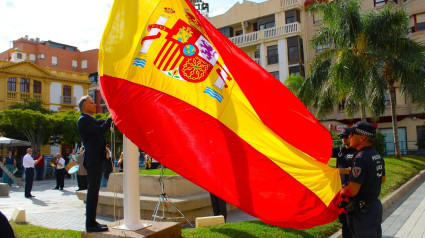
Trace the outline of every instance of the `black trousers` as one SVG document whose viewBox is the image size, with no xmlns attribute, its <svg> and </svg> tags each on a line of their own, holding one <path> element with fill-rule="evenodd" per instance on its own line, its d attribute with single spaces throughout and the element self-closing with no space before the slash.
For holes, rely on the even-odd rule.
<svg viewBox="0 0 425 238">
<path fill-rule="evenodd" d="M 34 172 L 34 168 L 25 168 L 25 197 L 31 196 L 32 187 L 33 187 Z"/>
<path fill-rule="evenodd" d="M 355 212 L 347 217 L 349 217 L 348 222 L 353 234 L 357 238 L 382 238 L 382 231 L 381 227 L 382 219 L 382 213 L 383 211 L 381 201 L 377 200 L 369 204 L 369 211 L 366 213 L 359 212 Z"/>
<path fill-rule="evenodd" d="M 353 235 L 349 226 L 348 217 L 347 213 L 341 213 L 339 216 L 339 220 L 342 225 L 342 237 L 345 238 L 353 238 Z"/>
<path fill-rule="evenodd" d="M 96 166 L 85 167 L 87 171 L 87 175 L 88 187 L 86 202 L 86 227 L 91 227 L 96 225 L 96 215 L 98 199 L 101 180 L 104 167 L 104 164 L 100 164 L 102 165 Z"/>
<path fill-rule="evenodd" d="M 58 188 L 63 189 L 64 187 L 64 183 L 65 169 L 56 169 L 56 188 Z"/>
<path fill-rule="evenodd" d="M 0 211 L 0 228 L 1 234 L 0 232 L 0 237 L 8 238 L 12 238 L 15 237 L 14 234 L 13 230 L 6 216 Z"/>
<path fill-rule="evenodd" d="M 213 210 L 214 216 L 221 215 L 223 215 L 226 222 L 227 215 L 227 211 L 226 202 L 220 198 L 211 193 L 210 192 L 210 196 Z"/>
<path fill-rule="evenodd" d="M 87 175 L 77 175 L 77 179 L 78 187 L 79 190 L 86 190 L 88 187 Z"/>
</svg>

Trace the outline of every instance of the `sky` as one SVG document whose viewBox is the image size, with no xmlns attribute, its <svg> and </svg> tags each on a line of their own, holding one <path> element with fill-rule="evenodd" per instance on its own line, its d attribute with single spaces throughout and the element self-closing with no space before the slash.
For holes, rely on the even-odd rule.
<svg viewBox="0 0 425 238">
<path fill-rule="evenodd" d="M 99 48 L 100 41 L 109 13 L 114 0 L 74 0 L 70 1 L 58 0 L 0 0 L 0 15 L 2 18 L 0 21 L 0 53 L 12 47 L 12 41 L 28 35 L 29 38 L 40 38 L 41 42 L 49 40 L 60 43 L 75 46 L 82 51 Z M 242 0 L 203 0 L 210 5 L 210 16 L 216 16 L 224 13 L 238 2 L 242 3 Z M 266 0 L 251 0 L 251 2 L 263 2 Z"/>
</svg>

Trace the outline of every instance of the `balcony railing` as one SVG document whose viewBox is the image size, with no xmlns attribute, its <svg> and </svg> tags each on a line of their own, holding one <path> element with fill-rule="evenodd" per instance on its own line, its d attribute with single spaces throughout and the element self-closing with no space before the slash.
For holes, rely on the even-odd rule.
<svg viewBox="0 0 425 238">
<path fill-rule="evenodd" d="M 22 92 L 8 91 L 7 94 L 7 99 L 9 100 L 22 101 L 26 99 L 29 99 L 42 100 L 42 95 L 40 94 L 35 94 Z"/>
<path fill-rule="evenodd" d="M 60 104 L 76 105 L 76 97 L 68 96 L 60 96 Z"/>
<path fill-rule="evenodd" d="M 270 28 L 268 29 L 241 35 L 236 37 L 228 38 L 237 46 L 239 46 L 245 44 L 258 42 L 260 40 L 283 36 L 301 31 L 301 27 L 300 23 L 296 22 L 294 23 L 288 24 L 281 26 Z"/>
<path fill-rule="evenodd" d="M 301 7 L 302 5 L 301 0 L 281 0 L 281 7 L 284 8 L 295 6 L 299 6 Z"/>
<path fill-rule="evenodd" d="M 252 42 L 258 41 L 258 32 L 254 32 L 246 34 L 245 34 L 238 36 L 230 38 L 230 39 L 235 45 L 239 45 Z"/>
</svg>

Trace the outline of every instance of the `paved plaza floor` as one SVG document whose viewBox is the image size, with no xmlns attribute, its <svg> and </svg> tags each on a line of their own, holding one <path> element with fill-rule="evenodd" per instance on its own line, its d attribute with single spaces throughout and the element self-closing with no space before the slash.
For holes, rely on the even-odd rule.
<svg viewBox="0 0 425 238">
<path fill-rule="evenodd" d="M 15 208 L 18 207 L 25 209 L 27 222 L 34 225 L 50 228 L 63 229 L 67 229 L 81 231 L 85 230 L 85 204 L 77 198 L 75 191 L 78 189 L 76 180 L 70 179 L 65 179 L 65 187 L 63 191 L 53 190 L 56 184 L 55 180 L 51 179 L 40 181 L 34 181 L 32 194 L 36 197 L 29 199 L 24 197 L 24 188 L 20 188 L 16 186 L 9 188 L 9 197 L 0 197 L 0 210 L 10 220 Z M 386 210 L 385 220 L 382 225 L 383 233 L 383 237 L 387 238 L 392 237 L 398 237 L 402 238 L 409 237 L 415 238 L 420 237 L 425 238 L 425 183 L 423 178 L 421 181 L 404 196 L 400 196 L 399 201 L 394 206 Z M 227 222 L 235 222 L 255 220 L 257 219 L 239 210 L 229 212 Z M 97 218 L 100 223 L 108 223 L 123 218 L 98 215 Z M 333 237 L 339 237 L 334 235 Z"/>
<path fill-rule="evenodd" d="M 75 192 L 78 188 L 76 180 L 70 179 L 65 179 L 65 186 L 63 191 L 53 190 L 56 184 L 55 179 L 48 179 L 50 180 L 34 181 L 32 193 L 35 197 L 30 199 L 24 197 L 24 188 L 13 186 L 9 188 L 9 197 L 4 197 L 0 196 L 0 211 L 9 219 L 11 218 L 14 210 L 18 207 L 25 209 L 27 222 L 34 225 L 50 228 L 63 229 L 67 229 L 81 231 L 85 230 L 85 204 L 77 198 Z M 228 222 L 235 222 L 253 220 L 258 220 L 239 210 L 229 212 L 228 217 Z M 124 218 L 120 217 L 103 216 L 97 215 L 97 220 L 101 223 L 108 223 Z"/>
</svg>

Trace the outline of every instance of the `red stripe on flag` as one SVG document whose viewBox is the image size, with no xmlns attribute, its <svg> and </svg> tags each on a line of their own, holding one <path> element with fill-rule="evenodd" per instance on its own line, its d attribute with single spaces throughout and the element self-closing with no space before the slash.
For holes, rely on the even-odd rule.
<svg viewBox="0 0 425 238">
<path fill-rule="evenodd" d="M 164 44 L 159 53 L 158 53 L 154 62 L 154 65 L 157 65 L 158 61 L 161 57 L 159 56 L 162 56 L 164 51 L 167 47 L 167 45 L 171 44 L 173 42 L 167 42 L 167 44 Z M 164 55 L 163 57 L 165 57 Z"/>
<path fill-rule="evenodd" d="M 219 194 L 221 198 L 232 204 L 272 225 L 295 228 L 307 228 L 328 223 L 334 221 L 339 213 L 336 205 L 340 198 L 339 193 L 328 207 L 312 192 L 244 141 L 224 125 L 214 118 L 194 107 L 178 99 L 158 91 L 120 79 L 104 75 L 101 79 L 101 87 L 116 125 L 133 143 L 164 165 L 189 180 L 215 194 Z"/>
<path fill-rule="evenodd" d="M 177 53 L 180 53 L 180 49 L 178 47 L 177 50 L 174 50 L 169 58 L 169 60 L 168 60 L 163 68 L 163 69 L 167 71 L 167 68 Z M 173 66 L 175 63 L 174 61 Z M 175 69 L 173 68 L 172 68 L 170 69 Z"/>
</svg>

